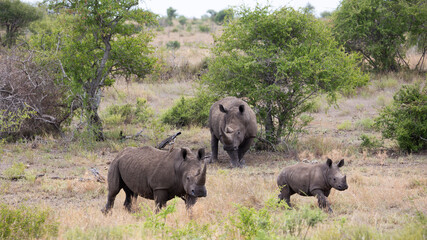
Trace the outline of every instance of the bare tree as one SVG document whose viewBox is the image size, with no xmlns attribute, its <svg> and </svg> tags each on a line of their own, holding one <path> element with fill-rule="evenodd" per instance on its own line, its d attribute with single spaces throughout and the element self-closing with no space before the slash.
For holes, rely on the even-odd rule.
<svg viewBox="0 0 427 240">
<path fill-rule="evenodd" d="M 0 50 L 0 120 L 4 123 L 0 129 L 0 137 L 15 136 L 24 136 L 28 137 L 42 132 L 53 133 L 61 133 L 61 124 L 70 117 L 73 110 L 67 102 L 65 85 L 60 82 L 56 82 L 53 74 L 60 65 L 52 62 L 43 64 L 34 62 L 37 52 L 15 48 L 11 49 L 4 48 Z"/>
</svg>

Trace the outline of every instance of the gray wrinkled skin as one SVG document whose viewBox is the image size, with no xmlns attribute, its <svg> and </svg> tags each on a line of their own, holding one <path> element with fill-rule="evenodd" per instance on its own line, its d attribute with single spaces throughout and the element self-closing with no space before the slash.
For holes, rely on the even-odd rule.
<svg viewBox="0 0 427 240">
<path fill-rule="evenodd" d="M 346 176 L 341 174 L 339 170 L 344 164 L 344 159 L 341 160 L 335 165 L 330 158 L 324 163 L 314 164 L 300 163 L 284 168 L 276 180 L 281 192 L 279 196 L 280 201 L 284 199 L 290 208 L 291 207 L 290 200 L 290 196 L 296 193 L 303 196 L 317 196 L 319 207 L 323 209 L 327 209 L 329 212 L 333 212 L 327 199 L 332 188 L 342 191 L 346 190 L 348 187 L 346 180 Z"/>
<path fill-rule="evenodd" d="M 158 210 L 167 204 L 165 203 L 176 196 L 181 197 L 186 203 L 187 209 L 194 205 L 198 197 L 206 197 L 207 193 L 205 186 L 206 176 L 206 165 L 203 160 L 205 153 L 204 149 L 199 149 L 196 157 L 189 148 L 177 148 L 170 151 L 159 150 L 152 147 L 145 147 L 137 148 L 131 147 L 123 150 L 111 163 L 108 173 L 108 195 L 106 207 L 101 211 L 105 214 L 109 212 L 114 205 L 115 197 L 122 188 L 126 194 L 124 205 L 130 212 L 132 202 L 135 201 L 138 195 L 145 198 L 154 200 Z"/>
<path fill-rule="evenodd" d="M 231 160 L 231 167 L 240 167 L 244 165 L 243 157 L 250 147 L 257 133 L 256 115 L 246 102 L 234 97 L 227 97 L 218 101 L 211 106 L 209 117 L 209 126 L 211 134 L 211 143 L 212 155 L 210 161 L 211 163 L 218 160 L 218 142 L 220 141 L 223 145 L 224 149 L 228 154 Z"/>
</svg>

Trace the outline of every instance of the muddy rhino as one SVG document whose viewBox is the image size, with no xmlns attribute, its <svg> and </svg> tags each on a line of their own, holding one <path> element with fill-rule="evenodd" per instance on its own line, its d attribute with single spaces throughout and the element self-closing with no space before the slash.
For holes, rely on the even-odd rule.
<svg viewBox="0 0 427 240">
<path fill-rule="evenodd" d="M 296 193 L 303 196 L 316 196 L 318 199 L 319 208 L 327 209 L 329 212 L 333 212 L 327 199 L 330 193 L 331 188 L 334 188 L 340 191 L 345 191 L 348 187 L 346 180 L 346 176 L 341 174 L 339 170 L 344 164 L 344 159 L 341 160 L 335 165 L 329 157 L 325 163 L 312 164 L 300 163 L 284 168 L 276 180 L 281 192 L 279 196 L 280 201 L 284 199 L 290 208 L 291 207 L 290 200 L 290 196 Z"/>
<path fill-rule="evenodd" d="M 256 117 L 254 112 L 248 105 L 248 104 L 240 99 L 233 97 L 227 97 L 218 101 L 211 106 L 209 117 L 209 126 L 211 134 L 211 145 L 212 153 L 210 162 L 214 162 L 217 161 L 218 155 L 218 140 L 223 144 L 223 149 L 227 152 L 231 159 L 231 163 L 232 167 L 239 167 L 244 165 L 243 157 L 250 147 L 257 133 Z"/>
<path fill-rule="evenodd" d="M 102 211 L 105 215 L 113 207 L 115 198 L 121 189 L 125 190 L 126 196 L 124 205 L 127 210 L 131 211 L 131 205 L 138 195 L 145 198 L 154 200 L 158 210 L 167 204 L 165 203 L 176 196 L 180 197 L 185 201 L 187 209 L 196 203 L 197 198 L 202 197 L 206 197 L 207 191 L 205 187 L 206 175 L 206 165 L 203 160 L 205 153 L 204 149 L 199 149 L 196 156 L 187 148 L 176 148 L 170 151 L 161 150 L 145 146 L 147 147 L 136 148 L 132 147 L 124 149 L 111 163 L 108 173 L 108 195 L 106 207 Z"/>
</svg>

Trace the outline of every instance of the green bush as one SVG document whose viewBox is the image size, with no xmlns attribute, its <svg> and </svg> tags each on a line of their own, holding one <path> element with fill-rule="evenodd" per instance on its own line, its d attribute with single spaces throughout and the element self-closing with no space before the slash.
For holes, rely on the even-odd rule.
<svg viewBox="0 0 427 240">
<path fill-rule="evenodd" d="M 374 120 L 370 118 L 364 118 L 366 119 L 362 119 L 356 122 L 356 127 L 361 130 L 366 130 L 364 131 L 372 130 L 374 125 Z"/>
<path fill-rule="evenodd" d="M 123 123 L 127 124 L 134 123 L 146 123 L 153 115 L 153 111 L 148 105 L 147 101 L 142 98 L 138 98 L 134 106 L 130 104 L 120 105 L 112 105 L 108 107 L 106 111 L 106 115 L 104 118 L 104 122 L 108 124 L 116 124 Z"/>
<path fill-rule="evenodd" d="M 207 26 L 203 25 L 199 25 L 199 29 L 201 32 L 205 32 L 205 33 L 210 31 L 210 28 Z"/>
<path fill-rule="evenodd" d="M 174 50 L 176 50 L 180 48 L 180 42 L 176 41 L 170 41 L 166 43 L 166 47 L 169 49 Z"/>
<path fill-rule="evenodd" d="M 347 120 L 344 121 L 340 124 L 337 126 L 338 131 L 339 130 L 341 130 L 348 131 L 353 129 L 351 121 Z"/>
<path fill-rule="evenodd" d="M 23 206 L 16 209 L 9 206 L 5 204 L 0 204 L 0 239 L 23 239 L 36 238 L 38 239 L 52 237 L 56 237 L 58 233 L 58 229 L 59 223 L 53 219 L 52 215 L 50 210 L 46 210 L 38 208 L 31 208 Z"/>
<path fill-rule="evenodd" d="M 418 152 L 427 148 L 427 87 L 422 88 L 419 84 L 403 86 L 393 97 L 394 101 L 392 104 L 383 108 L 375 120 L 375 126 L 381 131 L 384 138 L 396 140 L 401 149 L 407 152 Z"/>
<path fill-rule="evenodd" d="M 324 220 L 327 215 L 320 209 L 316 207 L 312 208 L 309 206 L 303 206 L 299 209 L 289 209 L 284 201 L 278 203 L 276 198 L 269 198 L 264 207 L 258 210 L 239 205 L 237 205 L 237 213 L 230 218 L 229 236 L 233 233 L 234 227 L 238 231 L 237 235 L 241 235 L 246 239 L 281 239 L 285 238 L 296 239 L 302 239 L 306 237 L 308 230 Z"/>
<path fill-rule="evenodd" d="M 376 138 L 375 136 L 364 134 L 363 133 L 360 137 L 361 142 L 360 147 L 363 149 L 369 149 L 369 150 L 378 148 L 382 146 L 383 145 L 381 141 Z"/>
<path fill-rule="evenodd" d="M 12 166 L 3 171 L 3 175 L 8 179 L 16 179 L 21 177 L 25 175 L 25 165 L 22 163 L 14 163 Z"/>
<path fill-rule="evenodd" d="M 179 127 L 193 125 L 197 125 L 206 126 L 208 121 L 210 106 L 215 102 L 216 98 L 210 96 L 203 93 L 199 93 L 196 97 L 186 98 L 182 97 L 175 103 L 173 107 L 167 110 L 161 117 L 161 122 Z"/>
</svg>

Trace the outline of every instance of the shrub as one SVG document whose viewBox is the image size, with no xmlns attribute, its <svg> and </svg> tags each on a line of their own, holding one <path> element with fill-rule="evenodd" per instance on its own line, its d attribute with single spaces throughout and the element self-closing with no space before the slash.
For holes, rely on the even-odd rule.
<svg viewBox="0 0 427 240">
<path fill-rule="evenodd" d="M 153 111 L 148 105 L 146 99 L 141 98 L 137 98 L 135 105 L 133 107 L 131 104 L 119 105 L 112 105 L 107 108 L 106 113 L 104 120 L 107 124 L 114 124 L 123 123 L 127 124 L 134 123 L 146 123 L 153 115 Z"/>
<path fill-rule="evenodd" d="M 167 110 L 161 117 L 161 122 L 179 127 L 192 125 L 198 125 L 203 126 L 207 125 L 209 114 L 210 106 L 215 102 L 216 98 L 203 93 L 199 93 L 196 97 L 186 98 L 182 97 L 175 103 L 173 107 Z"/>
<path fill-rule="evenodd" d="M 234 216 L 230 217 L 231 226 L 237 228 L 238 232 L 246 239 L 282 239 L 284 235 L 288 238 L 293 239 L 305 239 L 308 230 L 324 220 L 326 218 L 326 214 L 320 209 L 316 207 L 312 209 L 310 206 L 303 206 L 299 209 L 284 209 L 288 207 L 284 201 L 278 203 L 276 198 L 269 198 L 264 207 L 258 210 L 239 205 L 237 205 L 237 212 Z M 280 212 L 279 215 L 275 213 Z"/>
<path fill-rule="evenodd" d="M 57 236 L 59 223 L 53 219 L 52 215 L 50 210 L 46 210 L 38 208 L 32 208 L 21 206 L 16 209 L 9 206 L 5 204 L 0 204 L 0 239 L 23 239 L 36 238 L 38 239 Z"/>
<path fill-rule="evenodd" d="M 3 175 L 8 179 L 17 179 L 23 177 L 25 174 L 25 168 L 26 168 L 24 164 L 22 163 L 14 163 L 12 166 L 3 171 Z"/>
<path fill-rule="evenodd" d="M 352 125 L 351 121 L 347 120 L 344 121 L 340 124 L 337 126 L 338 131 L 339 130 L 347 130 L 347 131 L 352 129 Z"/>
<path fill-rule="evenodd" d="M 356 122 L 356 127 L 361 130 L 366 130 L 364 131 L 372 130 L 374 125 L 374 120 L 370 118 L 364 118 L 366 119 L 362 119 Z"/>
<path fill-rule="evenodd" d="M 199 25 L 199 29 L 201 32 L 205 32 L 206 33 L 210 31 L 210 28 L 207 26 L 203 25 Z"/>
<path fill-rule="evenodd" d="M 33 51 L 17 48 L 10 50 L 0 49 L 0 138 L 5 137 L 11 138 L 28 137 L 43 133 L 58 133 L 61 129 L 61 124 L 66 123 L 70 116 L 70 108 L 66 102 L 67 86 L 61 81 L 56 81 L 54 73 L 58 66 L 57 62 L 51 61 L 40 63 L 38 59 L 43 58 L 43 54 Z"/>
<path fill-rule="evenodd" d="M 396 140 L 401 149 L 407 152 L 416 152 L 427 149 L 427 87 L 422 87 L 418 84 L 413 85 L 408 85 L 404 86 L 393 96 L 394 102 L 390 105 L 383 108 L 375 120 L 375 126 L 381 131 L 384 138 Z"/>
<path fill-rule="evenodd" d="M 166 47 L 169 49 L 174 50 L 176 50 L 180 48 L 180 42 L 176 41 L 170 41 L 166 43 Z"/>
<path fill-rule="evenodd" d="M 369 150 L 381 147 L 383 145 L 381 141 L 376 138 L 375 136 L 364 134 L 363 133 L 360 137 L 361 142 L 360 147 L 363 149 L 369 149 Z"/>
</svg>

